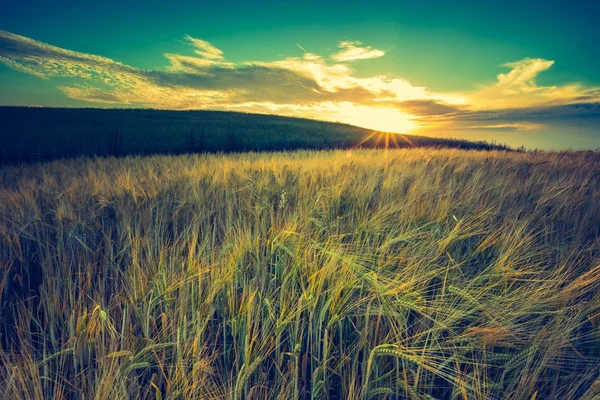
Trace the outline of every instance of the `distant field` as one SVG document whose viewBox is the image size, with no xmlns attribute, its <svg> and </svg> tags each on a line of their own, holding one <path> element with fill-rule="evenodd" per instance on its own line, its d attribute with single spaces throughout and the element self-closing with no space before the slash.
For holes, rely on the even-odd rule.
<svg viewBox="0 0 600 400">
<path fill-rule="evenodd" d="M 600 394 L 600 153 L 531 153 L 420 149 L 404 149 L 137 157 L 71 160 L 0 169 L 0 395 L 7 399 L 143 399 L 310 399 L 596 399 Z M 140 120 L 153 113 L 139 112 Z"/>
<path fill-rule="evenodd" d="M 358 146 L 368 148 L 385 146 L 385 140 L 373 131 L 348 125 L 277 116 L 211 111 L 191 111 L 91 109 L 0 107 L 0 164 L 10 164 L 22 162 L 41 161 L 82 156 L 111 156 L 213 152 L 266 151 L 300 149 L 320 149 L 349 148 Z M 393 135 L 390 145 L 401 147 L 448 147 L 470 149 L 503 149 L 503 146 L 480 142 L 411 136 Z"/>
</svg>

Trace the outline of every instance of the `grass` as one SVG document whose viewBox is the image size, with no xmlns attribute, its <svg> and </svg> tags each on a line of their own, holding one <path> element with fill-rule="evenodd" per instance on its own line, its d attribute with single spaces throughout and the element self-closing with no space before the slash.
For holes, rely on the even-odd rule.
<svg viewBox="0 0 600 400">
<path fill-rule="evenodd" d="M 43 161 L 84 156 L 110 156 L 253 151 L 278 151 L 296 149 L 328 149 L 362 147 L 367 148 L 386 146 L 385 134 L 345 124 L 323 122 L 296 118 L 214 111 L 182 111 L 130 109 L 92 109 L 0 107 L 0 165 L 36 161 Z M 398 147 L 446 147 L 470 149 L 507 150 L 507 146 L 490 143 L 416 136 L 394 135 L 386 139 L 392 141 L 390 145 Z"/>
<path fill-rule="evenodd" d="M 375 399 L 593 399 L 600 395 L 600 156 L 597 152 L 527 153 L 446 149 L 404 149 L 273 153 L 215 154 L 66 160 L 0 169 L 0 385 L 4 399 L 76 398 L 237 399 Z"/>
</svg>

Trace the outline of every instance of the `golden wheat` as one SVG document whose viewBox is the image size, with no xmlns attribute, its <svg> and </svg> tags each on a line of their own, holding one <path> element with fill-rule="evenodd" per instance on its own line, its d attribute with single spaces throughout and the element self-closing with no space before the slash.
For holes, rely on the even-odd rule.
<svg viewBox="0 0 600 400">
<path fill-rule="evenodd" d="M 412 149 L 179 156 L 80 159 L 0 169 L 0 397 L 8 399 L 274 398 L 470 398 L 576 398 L 596 393 L 600 355 L 599 313 L 600 309 L 600 154 L 593 152 L 531 153 Z"/>
</svg>

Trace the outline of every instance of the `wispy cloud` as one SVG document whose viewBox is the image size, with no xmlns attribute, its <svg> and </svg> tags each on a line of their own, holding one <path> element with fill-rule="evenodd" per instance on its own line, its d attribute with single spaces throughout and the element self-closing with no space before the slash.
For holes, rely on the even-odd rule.
<svg viewBox="0 0 600 400">
<path fill-rule="evenodd" d="M 229 62 L 224 52 L 210 43 L 190 36 L 184 36 L 192 54 L 164 53 L 166 64 L 162 69 L 147 70 L 135 67 L 104 57 L 65 49 L 0 30 L 0 62 L 13 69 L 44 79 L 62 78 L 57 86 L 67 97 L 96 104 L 112 104 L 177 109 L 214 109 L 269 113 L 346 122 L 375 129 L 402 132 L 409 130 L 462 129 L 515 130 L 538 129 L 546 124 L 569 121 L 600 121 L 600 88 L 576 84 L 544 86 L 536 84 L 536 77 L 554 65 L 554 61 L 539 59 L 526 59 L 505 64 L 508 71 L 497 76 L 496 81 L 472 91 L 453 93 L 438 92 L 414 84 L 400 76 L 381 76 L 361 77 L 344 61 L 380 57 L 385 53 L 357 42 L 340 42 L 341 51 L 328 59 L 307 51 L 300 57 L 290 57 L 268 62 L 259 61 Z"/>
<path fill-rule="evenodd" d="M 343 62 L 367 59 L 379 58 L 384 56 L 385 54 L 384 50 L 375 49 L 370 46 L 363 46 L 363 43 L 359 41 L 341 41 L 338 46 L 341 50 L 338 52 L 331 55 L 331 59 L 339 62 Z"/>
<path fill-rule="evenodd" d="M 594 102 L 600 101 L 600 87 L 585 87 L 579 83 L 557 86 L 541 86 L 536 83 L 536 79 L 540 73 L 549 70 L 556 62 L 551 60 L 526 58 L 519 61 L 504 64 L 504 67 L 512 69 L 508 73 L 498 75 L 496 83 L 482 88 L 471 95 L 473 107 L 479 109 L 548 106 L 562 104 Z"/>
<path fill-rule="evenodd" d="M 218 60 L 223 59 L 223 52 L 208 42 L 200 39 L 194 38 L 186 34 L 185 38 L 196 48 L 195 53 L 206 59 L 216 59 Z"/>
<path fill-rule="evenodd" d="M 299 44 L 296 44 L 297 47 L 301 49 L 304 53 L 307 53 L 308 52 L 304 47 Z"/>
</svg>

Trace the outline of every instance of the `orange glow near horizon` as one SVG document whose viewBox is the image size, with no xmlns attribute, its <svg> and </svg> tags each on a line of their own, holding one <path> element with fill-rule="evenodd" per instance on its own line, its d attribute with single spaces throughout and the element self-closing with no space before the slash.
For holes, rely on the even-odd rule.
<svg viewBox="0 0 600 400">
<path fill-rule="evenodd" d="M 357 106 L 353 105 L 343 107 L 338 111 L 337 118 L 340 121 L 368 129 L 384 132 L 399 133 L 408 133 L 418 128 L 418 125 L 412 120 L 410 115 L 401 112 L 395 109 L 391 108 L 364 106 Z"/>
</svg>

